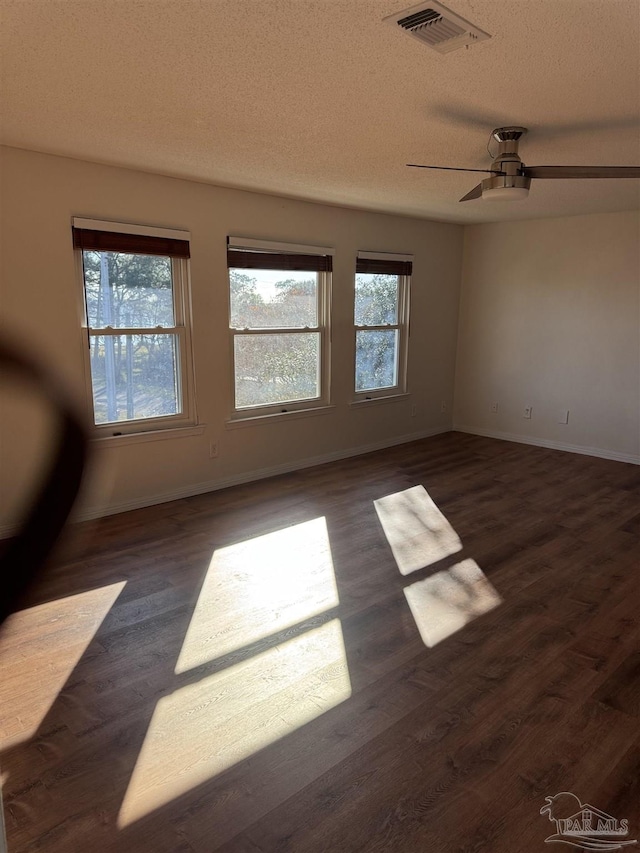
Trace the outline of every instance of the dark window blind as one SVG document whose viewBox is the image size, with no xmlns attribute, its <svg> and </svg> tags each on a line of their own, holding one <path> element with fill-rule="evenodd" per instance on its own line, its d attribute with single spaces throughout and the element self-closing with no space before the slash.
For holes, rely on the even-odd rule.
<svg viewBox="0 0 640 853">
<path fill-rule="evenodd" d="M 190 250 L 189 241 L 178 239 L 87 229 L 72 227 L 74 249 L 100 251 L 121 252 L 125 253 L 166 256 L 180 258 L 190 258 Z"/>
<path fill-rule="evenodd" d="M 227 252 L 228 268 L 304 271 L 327 272 L 332 271 L 332 255 L 301 254 L 270 252 L 249 251 L 229 248 Z"/>
<path fill-rule="evenodd" d="M 412 261 L 389 260 L 365 258 L 358 257 L 356 263 L 356 273 L 363 273 L 410 276 L 412 273 Z"/>
</svg>

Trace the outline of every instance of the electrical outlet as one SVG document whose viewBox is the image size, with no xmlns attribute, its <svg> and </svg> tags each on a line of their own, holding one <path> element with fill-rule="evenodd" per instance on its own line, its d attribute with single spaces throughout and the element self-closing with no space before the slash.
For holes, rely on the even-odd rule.
<svg viewBox="0 0 640 853">
<path fill-rule="evenodd" d="M 563 424 L 568 424 L 569 412 L 569 410 L 563 410 L 559 413 L 558 422 L 558 423 Z"/>
<path fill-rule="evenodd" d="M 524 410 L 524 415 L 522 416 L 526 419 L 531 419 L 532 415 L 532 406 L 526 406 Z"/>
<path fill-rule="evenodd" d="M 493 413 L 497 413 L 498 411 L 498 404 L 497 402 L 493 402 L 491 405 L 491 412 Z"/>
<path fill-rule="evenodd" d="M 209 454 L 211 459 L 219 457 L 218 456 L 218 445 L 217 441 L 211 441 L 210 444 L 210 452 Z"/>
<path fill-rule="evenodd" d="M 447 410 L 447 405 L 446 401 L 442 400 L 441 403 L 440 409 L 441 413 L 445 413 Z"/>
</svg>

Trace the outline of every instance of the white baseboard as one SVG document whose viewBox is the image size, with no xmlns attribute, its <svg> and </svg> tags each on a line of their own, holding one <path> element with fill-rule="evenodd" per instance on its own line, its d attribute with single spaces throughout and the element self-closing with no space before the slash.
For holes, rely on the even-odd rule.
<svg viewBox="0 0 640 853">
<path fill-rule="evenodd" d="M 616 461 L 640 465 L 640 457 L 632 454 L 626 454 L 615 451 L 542 439 L 532 436 L 523 436 L 495 430 L 488 430 L 454 423 L 453 430 L 455 431 L 502 440 L 580 454 Z"/>
<path fill-rule="evenodd" d="M 80 505 L 72 512 L 71 522 L 79 522 L 133 510 L 218 490 L 279 475 L 384 449 L 452 431 L 448 426 L 416 432 L 344 450 L 337 451 L 265 468 L 257 469 L 227 478 L 203 482 L 158 493 L 102 506 L 84 508 Z M 16 525 L 0 525 L 0 539 L 14 535 L 17 531 Z"/>
<path fill-rule="evenodd" d="M 158 493 L 102 506 L 85 508 L 80 506 L 74 511 L 71 521 L 77 522 L 129 511 L 222 489 L 360 455 L 452 431 L 449 427 L 438 427 L 385 440 L 278 465 L 246 472 L 227 478 L 203 482 Z M 492 430 L 488 430 L 454 423 L 452 429 L 459 432 L 591 456 L 616 461 L 640 465 L 640 457 L 607 450 L 553 441 Z M 0 525 L 0 540 L 15 535 L 18 528 L 14 525 Z"/>
</svg>

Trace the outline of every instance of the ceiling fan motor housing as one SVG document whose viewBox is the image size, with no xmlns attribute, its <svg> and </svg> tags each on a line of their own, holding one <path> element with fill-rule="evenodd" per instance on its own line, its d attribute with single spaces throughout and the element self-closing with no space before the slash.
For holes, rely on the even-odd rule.
<svg viewBox="0 0 640 853">
<path fill-rule="evenodd" d="M 523 176 L 522 171 L 523 165 L 518 153 L 518 145 L 520 137 L 527 132 L 527 128 L 516 126 L 496 128 L 491 135 L 499 144 L 499 151 L 492 164 L 492 169 L 500 173 L 485 179 L 481 182 L 482 190 L 482 198 L 486 200 L 499 200 L 523 198 L 527 197 L 532 179 Z"/>
</svg>

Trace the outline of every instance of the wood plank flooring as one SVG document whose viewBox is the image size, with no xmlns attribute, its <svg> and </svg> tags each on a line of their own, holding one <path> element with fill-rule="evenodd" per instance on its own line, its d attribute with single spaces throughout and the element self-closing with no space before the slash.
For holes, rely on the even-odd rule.
<svg viewBox="0 0 640 853">
<path fill-rule="evenodd" d="M 339 851 L 535 853 L 556 829 L 540 811 L 546 797 L 570 790 L 582 801 L 629 822 L 629 839 L 640 838 L 640 588 L 639 583 L 640 467 L 477 437 L 453 433 L 243 486 L 73 526 L 25 609 L 11 617 L 0 634 L 0 763 L 10 853 L 325 853 Z M 413 572 L 401 574 L 382 524 L 398 553 L 406 529 Z M 429 508 L 418 487 L 424 488 L 443 516 Z M 373 502 L 393 495 L 380 517 Z"/>
</svg>

